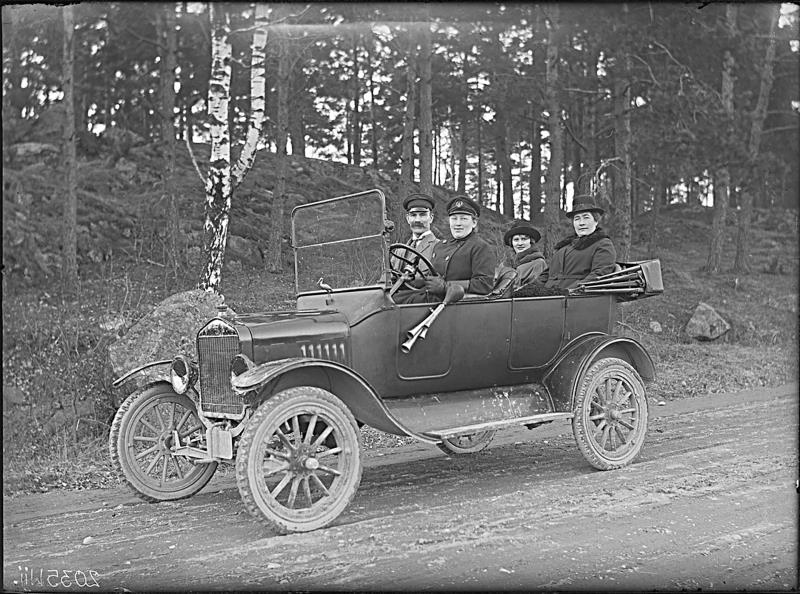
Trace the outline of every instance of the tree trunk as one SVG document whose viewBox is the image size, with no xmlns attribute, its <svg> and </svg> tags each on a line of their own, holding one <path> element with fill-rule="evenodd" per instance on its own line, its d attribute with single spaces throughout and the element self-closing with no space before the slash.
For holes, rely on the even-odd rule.
<svg viewBox="0 0 800 594">
<path fill-rule="evenodd" d="M 729 201 L 730 187 L 730 173 L 728 167 L 728 155 L 723 155 L 723 162 L 719 167 L 715 176 L 714 191 L 714 212 L 712 224 L 712 230 L 706 269 L 709 274 L 717 274 L 720 270 L 726 227 L 726 219 Z M 730 48 L 725 50 L 723 60 L 721 91 L 723 108 L 728 118 L 728 135 L 732 135 L 734 110 L 734 74 L 735 60 Z M 732 45 L 736 26 L 738 6 L 734 4 L 727 4 L 726 9 L 726 22 L 728 30 L 728 43 Z"/>
<path fill-rule="evenodd" d="M 269 241 L 269 272 L 278 273 L 282 271 L 282 248 L 284 207 L 285 203 L 287 167 L 286 148 L 288 132 L 289 92 L 291 61 L 288 35 L 283 31 L 279 34 L 278 43 L 278 78 L 277 85 L 278 97 L 276 131 L 276 146 L 277 160 L 276 183 L 273 195 Z"/>
<path fill-rule="evenodd" d="M 468 127 L 468 121 L 465 117 L 461 123 L 459 133 L 460 142 L 459 143 L 460 150 L 459 154 L 458 175 L 456 190 L 459 194 L 464 194 L 466 191 L 466 180 L 467 162 L 468 145 L 467 147 L 468 137 L 467 131 Z"/>
<path fill-rule="evenodd" d="M 497 201 L 502 204 L 502 213 L 513 218 L 515 214 L 514 209 L 511 166 L 508 148 L 508 140 L 507 119 L 505 115 L 506 110 L 501 107 L 497 115 L 497 119 L 494 125 L 495 139 L 495 147 L 497 174 L 498 192 L 500 193 L 501 199 Z"/>
<path fill-rule="evenodd" d="M 253 166 L 259 141 L 262 135 L 266 108 L 266 54 L 268 5 L 256 3 L 255 24 L 251 46 L 250 91 L 250 112 L 245 142 L 238 158 L 232 169 L 232 179 L 234 188 L 238 187 L 247 173 Z"/>
<path fill-rule="evenodd" d="M 546 6 L 548 11 L 548 37 L 546 55 L 546 84 L 545 92 L 548 114 L 548 123 L 550 150 L 550 160 L 546 182 L 544 214 L 544 253 L 548 257 L 553 254 L 555 245 L 558 239 L 557 235 L 559 227 L 562 161 L 563 157 L 563 133 L 560 120 L 559 87 L 559 74 L 560 8 L 558 4 L 551 4 Z"/>
<path fill-rule="evenodd" d="M 478 202 L 479 204 L 483 205 L 484 188 L 483 167 L 483 157 L 482 134 L 482 124 L 483 120 L 480 111 L 479 107 L 476 111 L 477 145 L 477 166 Z"/>
<path fill-rule="evenodd" d="M 542 190 L 541 175 L 541 130 L 539 121 L 540 111 L 532 107 L 531 142 L 531 164 L 529 188 L 529 219 L 533 222 L 540 211 L 541 207 Z"/>
<path fill-rule="evenodd" d="M 756 170 L 762 132 L 773 81 L 773 68 L 775 56 L 775 35 L 780 15 L 780 6 L 775 5 L 772 10 L 768 39 L 761 74 L 759 93 L 751 124 L 748 146 L 748 168 L 750 172 L 750 179 L 757 179 Z M 749 254 L 749 241 L 753 203 L 753 194 L 757 188 L 753 182 L 743 189 L 741 207 L 739 214 L 734 271 L 738 273 L 746 273 L 750 271 Z"/>
<path fill-rule="evenodd" d="M 373 39 L 371 38 L 369 43 L 366 44 L 367 56 L 367 81 L 370 98 L 369 119 L 370 117 L 370 141 L 372 157 L 372 166 L 376 169 L 380 169 L 379 151 L 378 147 L 379 139 L 379 129 L 376 120 L 376 112 L 374 84 L 374 69 L 373 58 L 371 50 Z"/>
<path fill-rule="evenodd" d="M 403 133 L 401 159 L 401 192 L 405 197 L 410 193 L 414 179 L 414 132 L 415 122 L 417 65 L 416 60 L 416 45 L 414 33 L 409 31 L 409 41 L 407 55 L 407 73 L 406 102 L 403 123 Z"/>
<path fill-rule="evenodd" d="M 419 127 L 420 139 L 420 188 L 423 193 L 432 194 L 432 107 L 431 36 L 430 25 L 426 19 L 423 23 L 421 34 L 420 67 L 420 123 Z"/>
<path fill-rule="evenodd" d="M 204 248 L 206 262 L 197 287 L 206 291 L 219 292 L 230 213 L 232 188 L 231 182 L 230 135 L 228 120 L 228 108 L 230 100 L 231 66 L 232 49 L 229 37 L 228 16 L 221 5 L 211 3 L 210 7 L 212 26 L 212 61 L 208 95 L 208 112 L 210 124 L 211 152 L 206 190 L 205 220 L 204 227 Z"/>
<path fill-rule="evenodd" d="M 75 136 L 74 91 L 73 71 L 74 67 L 74 6 L 68 4 L 62 8 L 63 28 L 63 52 L 62 71 L 64 102 L 63 139 L 63 164 L 66 175 L 66 200 L 64 205 L 62 282 L 65 293 L 71 294 L 76 290 L 78 279 L 77 256 L 77 185 L 76 174 L 77 166 Z"/>
<path fill-rule="evenodd" d="M 361 116 L 360 95 L 361 97 L 359 59 L 358 61 L 360 34 L 355 33 L 353 39 L 353 74 L 352 81 L 353 87 L 352 91 L 353 93 L 352 130 L 353 164 L 360 167 L 361 163 L 361 150 L 362 146 L 361 139 Z"/>
<path fill-rule="evenodd" d="M 161 48 L 160 71 L 161 103 L 160 134 L 164 152 L 164 160 L 162 166 L 162 173 L 165 197 L 168 210 L 166 220 L 166 248 L 167 264 L 175 277 L 180 269 L 183 235 L 181 231 L 180 217 L 176 201 L 175 184 L 175 173 L 176 151 L 174 118 L 175 112 L 176 53 L 177 49 L 176 21 L 174 4 L 168 2 L 158 14 L 157 25 Z"/>
<path fill-rule="evenodd" d="M 653 190 L 653 199 L 651 213 L 650 228 L 648 242 L 648 258 L 657 258 L 658 251 L 658 237 L 660 206 L 668 191 L 668 184 L 666 180 L 662 178 Z M 624 259 L 620 258 L 619 259 L 624 261 Z"/>
<path fill-rule="evenodd" d="M 627 261 L 630 252 L 631 234 L 631 123 L 631 58 L 627 46 L 624 48 L 623 69 L 615 79 L 615 152 L 621 163 L 614 176 L 615 185 L 614 198 L 614 208 L 615 240 L 618 257 L 623 261 Z M 627 28 L 628 3 L 623 4 L 624 24 Z"/>
</svg>

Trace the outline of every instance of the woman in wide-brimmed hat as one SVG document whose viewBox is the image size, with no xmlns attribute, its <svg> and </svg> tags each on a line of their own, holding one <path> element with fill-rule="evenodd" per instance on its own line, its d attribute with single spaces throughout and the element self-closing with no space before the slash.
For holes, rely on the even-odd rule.
<svg viewBox="0 0 800 594">
<path fill-rule="evenodd" d="M 514 281 L 514 288 L 519 287 L 537 279 L 547 268 L 547 264 L 543 254 L 536 244 L 541 238 L 540 232 L 530 225 L 524 222 L 517 222 L 504 235 L 504 243 L 514 250 L 512 265 L 516 271 L 516 277 Z"/>
<path fill-rule="evenodd" d="M 612 241 L 599 225 L 604 211 L 596 202 L 593 196 L 581 195 L 573 199 L 572 208 L 566 214 L 572 221 L 575 234 L 567 237 L 557 243 L 550 264 L 546 286 L 561 289 L 568 289 L 583 280 L 590 280 L 614 271 L 616 262 L 616 252 Z"/>
</svg>

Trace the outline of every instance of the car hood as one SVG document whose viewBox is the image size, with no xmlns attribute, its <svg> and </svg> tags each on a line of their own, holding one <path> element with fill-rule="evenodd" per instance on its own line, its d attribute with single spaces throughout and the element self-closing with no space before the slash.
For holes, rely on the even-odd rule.
<svg viewBox="0 0 800 594">
<path fill-rule="evenodd" d="M 283 340 L 288 339 L 292 341 L 306 339 L 318 340 L 327 338 L 342 337 L 348 334 L 348 324 L 344 315 L 335 311 L 312 310 L 241 314 L 236 316 L 234 323 L 247 328 L 254 342 Z"/>
</svg>

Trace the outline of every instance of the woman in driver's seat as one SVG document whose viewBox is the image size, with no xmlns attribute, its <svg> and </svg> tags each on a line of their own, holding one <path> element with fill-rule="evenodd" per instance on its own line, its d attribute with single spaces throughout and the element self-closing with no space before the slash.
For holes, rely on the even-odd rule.
<svg viewBox="0 0 800 594">
<path fill-rule="evenodd" d="M 417 291 L 395 293 L 395 301 L 403 303 L 421 303 L 442 301 L 446 293 L 447 284 L 454 283 L 461 285 L 467 293 L 486 295 L 492 290 L 494 273 L 496 263 L 491 246 L 476 233 L 477 220 L 480 213 L 480 207 L 477 203 L 465 196 L 457 196 L 447 204 L 450 230 L 452 237 L 436 244 L 431 261 L 435 274 L 427 277 Z"/>
</svg>

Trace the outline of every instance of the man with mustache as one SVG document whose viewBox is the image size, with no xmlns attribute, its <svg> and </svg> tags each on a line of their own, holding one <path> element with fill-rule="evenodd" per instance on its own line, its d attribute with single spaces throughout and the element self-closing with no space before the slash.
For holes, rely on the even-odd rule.
<svg viewBox="0 0 800 594">
<path fill-rule="evenodd" d="M 404 200 L 403 205 L 406 212 L 406 220 L 412 232 L 411 238 L 405 243 L 431 261 L 434 248 L 439 241 L 431 229 L 434 216 L 434 202 L 431 196 L 421 193 L 415 193 L 410 195 Z M 426 265 L 420 260 L 419 264 L 421 271 L 426 274 L 430 272 Z M 393 266 L 398 269 L 403 265 Z M 408 257 L 414 257 L 409 252 Z"/>
</svg>

